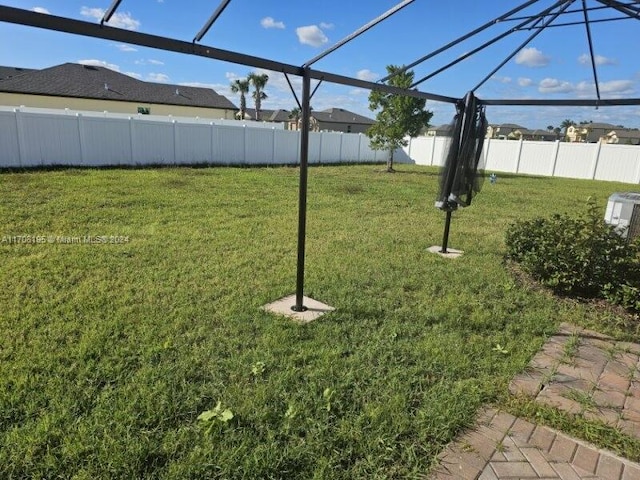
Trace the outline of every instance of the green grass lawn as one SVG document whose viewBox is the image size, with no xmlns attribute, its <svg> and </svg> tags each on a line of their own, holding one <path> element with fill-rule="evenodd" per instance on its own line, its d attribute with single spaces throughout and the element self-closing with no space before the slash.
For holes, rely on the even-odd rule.
<svg viewBox="0 0 640 480">
<path fill-rule="evenodd" d="M 259 306 L 295 292 L 298 169 L 292 168 L 187 168 L 30 171 L 0 173 L 0 238 L 20 235 L 77 237 L 110 235 L 128 237 L 128 242 L 113 244 L 0 244 L 0 479 L 188 479 L 235 478 L 337 479 L 418 478 L 428 472 L 440 450 L 488 403 L 509 406 L 507 386 L 562 320 L 637 340 L 638 330 L 616 314 L 557 298 L 515 280 L 505 268 L 503 239 L 506 226 L 515 219 L 585 210 L 586 198 L 594 195 L 603 209 L 610 193 L 638 189 L 638 185 L 500 175 L 495 186 L 487 183 L 473 205 L 454 214 L 449 245 L 466 253 L 454 262 L 426 252 L 429 246 L 441 244 L 444 215 L 433 207 L 437 186 L 436 169 L 401 165 L 397 174 L 380 174 L 381 166 L 312 167 L 309 176 L 306 295 L 336 307 L 336 311 L 304 326 L 263 312 Z M 198 421 L 199 414 L 218 405 L 233 412 L 232 420 Z M 640 457 L 640 445 L 621 436 L 621 450 Z"/>
</svg>

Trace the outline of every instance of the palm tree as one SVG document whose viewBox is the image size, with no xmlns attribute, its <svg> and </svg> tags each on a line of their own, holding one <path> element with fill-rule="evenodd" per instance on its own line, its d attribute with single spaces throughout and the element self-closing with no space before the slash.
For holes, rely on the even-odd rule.
<svg viewBox="0 0 640 480">
<path fill-rule="evenodd" d="M 560 125 L 560 127 L 566 131 L 569 127 L 575 125 L 575 122 L 569 119 L 565 119 Z"/>
<path fill-rule="evenodd" d="M 256 116 L 256 120 L 260 122 L 261 101 L 267 99 L 268 97 L 264 90 L 265 87 L 269 78 L 267 74 L 259 74 L 254 72 L 249 74 L 248 79 L 251 84 L 254 88 L 254 92 L 252 94 L 255 104 Z"/>
<path fill-rule="evenodd" d="M 249 92 L 249 88 L 250 84 L 248 79 L 235 79 L 231 84 L 231 92 L 240 94 L 240 119 L 243 120 L 245 119 L 246 105 L 246 99 L 245 94 Z"/>
<path fill-rule="evenodd" d="M 297 107 L 295 107 L 290 111 L 289 115 L 289 119 L 293 122 L 295 123 L 295 128 L 297 131 L 298 127 L 299 120 L 301 117 L 301 109 Z"/>
</svg>

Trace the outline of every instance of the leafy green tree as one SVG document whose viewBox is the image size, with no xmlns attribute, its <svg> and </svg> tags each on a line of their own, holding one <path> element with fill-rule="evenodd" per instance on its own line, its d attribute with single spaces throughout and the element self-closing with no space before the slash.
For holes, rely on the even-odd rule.
<svg viewBox="0 0 640 480">
<path fill-rule="evenodd" d="M 231 92 L 240 94 L 240 119 L 243 120 L 245 119 L 246 107 L 246 95 L 249 91 L 250 84 L 248 79 L 235 79 L 231 84 Z"/>
<path fill-rule="evenodd" d="M 376 116 L 376 123 L 370 127 L 366 133 L 371 140 L 371 147 L 377 150 L 384 150 L 388 151 L 387 172 L 393 172 L 393 158 L 395 150 L 408 144 L 406 137 L 417 136 L 423 127 L 429 127 L 429 123 L 434 113 L 426 110 L 426 99 L 422 99 L 403 95 L 386 93 L 373 90 L 369 96 L 369 108 L 373 111 L 379 110 Z M 387 84 L 401 88 L 409 89 L 413 82 L 414 76 L 414 71 L 407 71 L 400 73 L 401 67 L 388 64 L 387 69 L 388 74 L 392 75 Z"/>
<path fill-rule="evenodd" d="M 252 94 L 255 104 L 256 116 L 256 120 L 260 122 L 261 104 L 262 100 L 268 99 L 268 97 L 264 90 L 269 79 L 268 74 L 259 74 L 254 72 L 248 75 L 248 79 L 254 90 Z"/>
</svg>

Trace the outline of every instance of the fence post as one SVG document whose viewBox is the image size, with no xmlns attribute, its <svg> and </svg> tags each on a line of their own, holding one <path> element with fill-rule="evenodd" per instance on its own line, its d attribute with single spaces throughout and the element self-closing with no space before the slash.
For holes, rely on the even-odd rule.
<svg viewBox="0 0 640 480">
<path fill-rule="evenodd" d="M 272 158 L 270 163 L 273 164 L 275 164 L 276 149 L 276 132 L 275 127 L 272 127 Z"/>
<path fill-rule="evenodd" d="M 322 151 L 323 137 L 323 133 L 321 130 L 319 133 L 319 147 L 318 164 L 321 164 L 322 162 Z"/>
<path fill-rule="evenodd" d="M 175 166 L 178 162 L 178 156 L 177 152 L 178 146 L 178 141 L 177 122 L 174 118 L 174 120 L 172 120 L 173 128 L 173 162 Z"/>
<path fill-rule="evenodd" d="M 134 120 L 132 116 L 129 117 L 129 121 L 130 129 L 129 127 L 130 137 L 130 165 L 135 166 L 136 164 L 134 161 L 134 148 L 135 144 L 134 137 Z"/>
<path fill-rule="evenodd" d="M 522 137 L 519 141 L 519 145 L 518 146 L 516 162 L 515 167 L 515 173 L 517 174 L 519 171 L 520 164 L 521 158 L 521 154 L 523 145 L 523 141 Z"/>
<path fill-rule="evenodd" d="M 491 142 L 491 138 L 485 138 L 483 145 L 484 161 L 484 165 L 485 169 L 486 169 L 489 162 L 489 154 Z"/>
<path fill-rule="evenodd" d="M 215 159 L 218 155 L 214 155 L 214 145 L 217 145 L 217 129 L 213 121 L 210 122 L 210 126 L 211 133 L 210 150 L 210 163 L 215 163 Z"/>
<path fill-rule="evenodd" d="M 360 163 L 361 161 L 361 151 L 362 137 L 362 133 L 358 133 L 358 145 L 357 162 Z"/>
<path fill-rule="evenodd" d="M 82 114 L 78 113 L 76 115 L 77 121 L 79 141 L 80 159 L 80 165 L 87 165 L 86 150 L 86 145 L 84 127 L 83 118 Z"/>
<path fill-rule="evenodd" d="M 246 123 L 245 125 L 243 125 L 244 130 L 243 139 L 243 163 L 246 164 L 248 163 L 247 152 L 247 136 L 248 136 Z"/>
<path fill-rule="evenodd" d="M 636 170 L 635 183 L 640 184 L 640 149 L 638 149 L 636 157 Z"/>
<path fill-rule="evenodd" d="M 437 135 L 432 137 L 431 146 L 431 152 L 429 165 L 432 166 L 434 165 L 435 155 L 435 151 Z"/>
<path fill-rule="evenodd" d="M 556 140 L 553 154 L 551 170 L 550 175 L 552 178 L 555 174 L 558 156 L 559 155 L 560 141 Z"/>
<path fill-rule="evenodd" d="M 602 143 L 600 142 L 601 141 L 597 142 L 596 147 L 592 161 L 591 172 L 591 179 L 595 180 L 596 178 L 597 169 L 599 161 L 599 159 L 601 148 Z"/>
<path fill-rule="evenodd" d="M 18 154 L 19 166 L 25 166 L 24 164 L 26 161 L 26 147 L 24 127 L 22 115 L 20 109 L 16 108 L 14 110 L 16 122 L 16 126 L 18 139 Z"/>
<path fill-rule="evenodd" d="M 343 144 L 344 132 L 340 132 L 340 140 L 339 159 L 339 163 L 344 163 L 343 154 Z"/>
</svg>

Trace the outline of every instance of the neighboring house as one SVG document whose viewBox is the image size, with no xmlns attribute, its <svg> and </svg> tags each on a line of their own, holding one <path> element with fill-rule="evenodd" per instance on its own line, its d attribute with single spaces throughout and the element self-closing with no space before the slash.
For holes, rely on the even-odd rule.
<svg viewBox="0 0 640 480">
<path fill-rule="evenodd" d="M 335 131 L 349 133 L 365 133 L 375 122 L 375 120 L 341 108 L 332 108 L 322 111 L 311 111 L 311 116 L 317 123 L 317 130 L 324 131 Z"/>
<path fill-rule="evenodd" d="M 547 130 L 539 129 L 533 130 L 524 129 L 513 132 L 518 138 L 523 140 L 540 141 L 555 141 L 559 139 L 558 134 L 551 130 Z"/>
<path fill-rule="evenodd" d="M 601 138 L 601 142 L 610 144 L 633 145 L 640 145 L 640 130 L 636 129 L 622 128 L 616 128 Z"/>
<path fill-rule="evenodd" d="M 286 110 L 280 109 L 276 110 L 264 109 L 260 109 L 260 121 L 266 122 L 283 123 L 289 124 L 290 119 L 290 112 Z M 245 111 L 245 119 L 250 120 L 256 120 L 256 110 L 248 107 Z M 237 114 L 239 117 L 239 112 Z"/>
<path fill-rule="evenodd" d="M 439 126 L 429 127 L 426 131 L 426 136 L 430 137 L 434 137 L 451 136 L 452 124 L 444 124 Z"/>
<path fill-rule="evenodd" d="M 608 133 L 617 128 L 616 126 L 606 123 L 595 123 L 591 122 L 586 124 L 572 125 L 567 128 L 566 135 L 566 141 L 571 142 L 594 143 L 600 142 L 602 137 L 606 137 Z"/>
<path fill-rule="evenodd" d="M 12 67 L 0 67 L 0 82 L 0 105 L 93 111 L 107 111 L 117 113 L 165 115 L 233 119 L 237 108 L 231 101 L 208 88 L 193 87 L 141 81 L 130 76 L 103 67 L 68 63 L 40 70 L 17 69 Z"/>
<path fill-rule="evenodd" d="M 487 129 L 487 133 L 485 138 L 508 139 L 520 139 L 520 133 L 515 133 L 518 132 L 527 131 L 528 129 L 519 125 L 506 123 L 505 124 L 495 125 L 490 125 Z"/>
</svg>

